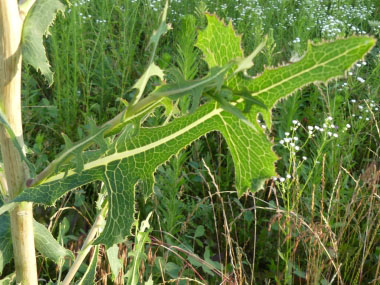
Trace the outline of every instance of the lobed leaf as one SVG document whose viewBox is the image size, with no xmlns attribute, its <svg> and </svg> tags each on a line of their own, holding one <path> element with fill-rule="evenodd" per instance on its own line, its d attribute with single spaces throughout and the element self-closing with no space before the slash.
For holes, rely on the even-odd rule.
<svg viewBox="0 0 380 285">
<path fill-rule="evenodd" d="M 271 112 L 277 101 L 291 94 L 305 85 L 318 81 L 322 82 L 344 75 L 345 71 L 366 54 L 376 44 L 372 37 L 354 37 L 316 45 L 309 43 L 307 53 L 298 63 L 269 70 L 254 78 L 247 78 L 235 72 L 236 68 L 249 64 L 238 65 L 236 59 L 242 59 L 241 38 L 235 34 L 231 22 L 227 27 L 213 15 L 207 15 L 209 26 L 199 34 L 197 45 L 203 52 L 210 69 L 210 76 L 217 70 L 224 70 L 223 76 L 224 81 L 216 80 L 213 85 L 218 93 L 222 84 L 237 94 L 244 94 L 230 105 L 237 109 L 249 111 L 243 115 L 254 126 L 255 130 L 236 116 L 225 110 L 216 101 L 207 103 L 191 114 L 177 119 L 163 126 L 152 128 L 140 127 L 133 136 L 129 132 L 118 137 L 105 152 L 87 152 L 83 154 L 83 171 L 77 172 L 74 168 L 51 176 L 38 185 L 25 190 L 15 201 L 30 201 L 47 205 L 53 205 L 57 199 L 69 191 L 93 181 L 103 181 L 107 188 L 110 207 L 105 228 L 95 243 L 102 243 L 109 246 L 122 241 L 130 234 L 131 227 L 134 223 L 135 204 L 135 191 L 138 184 L 141 188 L 146 199 L 152 194 L 154 182 L 154 173 L 159 166 L 200 137 L 212 131 L 221 132 L 227 143 L 235 165 L 235 186 L 239 196 L 249 189 L 255 191 L 261 188 L 265 180 L 276 175 L 274 163 L 278 159 L 272 149 L 272 144 L 263 130 L 257 123 L 257 116 L 260 111 L 270 127 Z M 147 98 L 154 98 L 159 93 L 172 95 L 188 92 L 192 87 L 185 82 L 175 85 L 169 85 L 158 88 L 155 95 Z M 251 106 L 244 108 L 244 99 L 251 99 Z M 207 91 L 207 87 L 203 89 L 197 93 Z"/>
<path fill-rule="evenodd" d="M 132 88 L 138 90 L 138 94 L 136 96 L 133 101 L 135 102 L 139 101 L 142 96 L 148 81 L 151 77 L 156 76 L 160 78 L 162 81 L 164 78 L 164 73 L 162 69 L 153 62 L 152 62 L 144 73 L 139 79 L 133 86 Z"/>
<path fill-rule="evenodd" d="M 170 25 L 167 24 L 166 21 L 168 6 L 168 2 L 167 0 L 161 16 L 160 23 L 158 29 L 154 31 L 152 35 L 148 44 L 148 47 L 152 45 L 153 46 L 148 67 L 144 73 L 133 86 L 132 89 L 137 89 L 138 91 L 131 104 L 133 105 L 140 100 L 142 96 L 148 81 L 150 77 L 157 76 L 162 80 L 164 79 L 164 73 L 162 69 L 154 63 L 154 59 L 159 41 L 162 36 L 170 29 Z"/>
<path fill-rule="evenodd" d="M 45 77 L 49 83 L 51 86 L 53 82 L 53 76 L 43 43 L 43 37 L 48 34 L 48 30 L 55 20 L 56 15 L 59 11 L 63 13 L 65 9 L 65 5 L 58 0 L 38 0 L 33 5 L 26 17 L 23 25 L 22 38 L 22 46 L 21 44 L 23 58 L 26 63 L 32 65 L 37 71 L 39 70 Z"/>
</svg>

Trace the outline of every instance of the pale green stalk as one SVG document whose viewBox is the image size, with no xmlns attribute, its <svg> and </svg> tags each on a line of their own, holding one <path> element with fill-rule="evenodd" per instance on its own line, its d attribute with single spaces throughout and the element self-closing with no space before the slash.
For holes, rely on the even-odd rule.
<svg viewBox="0 0 380 285">
<path fill-rule="evenodd" d="M 26 15 L 20 15 L 19 9 L 17 1 L 11 0 L 1 0 L 0 5 L 0 97 L 0 106 L 21 147 L 24 147 L 21 114 L 21 63 L 22 59 L 21 54 L 20 47 L 23 18 Z M 10 212 L 13 249 L 15 262 L 17 283 L 22 284 L 37 284 L 37 273 L 34 243 L 32 203 L 26 203 L 24 202 L 19 204 Z M 13 199 L 24 189 L 25 182 L 29 175 L 28 169 L 22 160 L 18 151 L 5 127 L 1 125 L 0 130 L 0 140 L 2 156 L 4 167 L 9 198 Z M 24 13 L 27 13 L 30 7 L 25 7 Z M 33 0 L 28 2 L 33 4 Z"/>
<path fill-rule="evenodd" d="M 92 247 L 93 247 L 92 243 L 96 236 L 99 232 L 101 228 L 104 223 L 106 214 L 107 214 L 108 208 L 108 204 L 106 204 L 98 215 L 87 236 L 81 249 L 76 258 L 74 263 L 70 268 L 70 269 L 62 283 L 62 285 L 69 285 L 74 277 L 76 273 L 79 269 L 84 260 Z"/>
</svg>

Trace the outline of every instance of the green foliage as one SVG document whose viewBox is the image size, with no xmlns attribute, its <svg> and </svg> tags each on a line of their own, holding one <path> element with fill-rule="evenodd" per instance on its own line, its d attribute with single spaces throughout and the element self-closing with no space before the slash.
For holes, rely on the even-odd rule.
<svg viewBox="0 0 380 285">
<path fill-rule="evenodd" d="M 28 64 L 32 65 L 35 69 L 40 71 L 45 77 L 49 83 L 51 86 L 53 82 L 53 74 L 50 69 L 50 65 L 46 55 L 45 49 L 43 43 L 43 37 L 48 34 L 49 28 L 53 23 L 58 12 L 64 12 L 65 6 L 58 0 L 37 0 L 28 13 L 24 22 L 22 36 L 22 53 L 24 61 Z"/>
<path fill-rule="evenodd" d="M 2 274 L 3 269 L 5 265 L 11 261 L 13 257 L 13 250 L 12 243 L 10 238 L 11 234 L 9 214 L 7 213 L 0 216 L 0 225 L 1 223 L 0 232 L 0 274 Z"/>
<path fill-rule="evenodd" d="M 83 277 L 78 284 L 81 285 L 91 284 L 95 283 L 96 271 L 97 264 L 98 260 L 99 250 L 100 246 L 98 245 L 94 247 L 94 251 L 92 256 L 88 267 Z"/>
<path fill-rule="evenodd" d="M 11 274 L 0 280 L 0 285 L 9 285 L 14 284 L 16 278 L 16 274 L 14 273 Z"/>
<path fill-rule="evenodd" d="M 34 229 L 34 240 L 36 248 L 44 257 L 48 258 L 58 264 L 63 261 L 63 259 L 67 257 L 73 259 L 74 259 L 73 253 L 59 244 L 45 226 L 35 221 L 34 221 L 33 225 Z M 7 213 L 0 216 L 0 222 L 1 226 L 0 233 L 0 273 L 1 273 L 5 265 L 10 262 L 13 258 L 13 251 L 11 235 L 10 218 L 9 214 Z"/>
<path fill-rule="evenodd" d="M 144 73 L 139 79 L 132 87 L 138 90 L 138 93 L 133 99 L 132 105 L 140 100 L 142 96 L 148 81 L 152 76 L 158 76 L 162 81 L 164 78 L 164 72 L 154 62 L 154 58 L 159 41 L 162 36 L 169 30 L 170 26 L 166 23 L 166 19 L 168 7 L 168 2 L 166 2 L 161 18 L 160 24 L 157 30 L 154 31 L 148 44 L 148 47 L 152 45 L 154 50 L 152 51 L 148 67 Z"/>
<path fill-rule="evenodd" d="M 139 274 L 140 268 L 142 261 L 146 260 L 145 245 L 150 242 L 149 234 L 151 231 L 149 220 L 152 214 L 152 211 L 143 222 L 142 220 L 140 227 L 136 223 L 135 246 L 134 250 L 128 253 L 129 256 L 132 257 L 132 262 L 128 270 L 125 275 L 128 285 L 133 285 L 138 284 L 139 280 Z"/>
<path fill-rule="evenodd" d="M 143 129 L 172 122 L 192 106 L 192 117 L 200 104 L 216 104 L 222 113 L 252 123 L 247 132 L 271 134 L 276 155 L 282 159 L 276 162 L 276 171 L 280 177 L 292 176 L 284 182 L 270 180 L 265 189 L 270 191 L 250 193 L 237 198 L 228 193 L 233 188 L 233 160 L 238 159 L 227 153 L 227 146 L 220 133 L 205 134 L 165 165 L 157 162 L 157 169 L 145 169 L 139 173 L 155 172 L 154 198 L 147 200 L 142 181 L 126 186 L 127 194 L 136 191 L 136 209 L 143 220 L 153 206 L 156 212 L 150 223 L 154 231 L 150 234 L 155 255 L 134 273 L 151 283 L 165 282 L 168 276 L 180 283 L 193 277 L 211 284 L 227 280 L 215 275 L 199 256 L 211 263 L 216 259 L 225 266 L 223 276 L 240 276 L 239 283 L 260 283 L 277 280 L 278 283 L 309 282 L 310 283 L 334 282 L 334 279 L 346 284 L 359 279 L 373 283 L 378 260 L 378 205 L 375 190 L 360 180 L 370 162 L 378 160 L 376 132 L 378 114 L 373 107 L 367 113 L 359 108 L 371 104 L 368 98 L 377 101 L 379 70 L 376 59 L 378 48 L 373 49 L 367 60 L 368 65 L 360 67 L 342 66 L 339 76 L 349 67 L 351 72 L 343 78 L 290 93 L 295 95 L 267 106 L 273 94 L 251 96 L 253 86 L 238 88 L 236 82 L 247 82 L 253 73 L 259 90 L 265 82 L 277 84 L 273 73 L 263 72 L 265 63 L 268 66 L 301 59 L 306 49 L 322 54 L 323 48 L 310 47 L 307 39 L 324 43 L 320 38 L 335 38 L 324 28 L 328 19 L 339 19 L 340 37 L 353 34 L 352 24 L 364 31 L 379 35 L 376 21 L 368 28 L 366 18 L 370 10 L 362 10 L 361 18 L 346 12 L 374 1 L 174 1 L 167 15 L 175 28 L 167 33 L 166 31 L 156 38 L 154 47 L 159 52 L 150 58 L 146 48 L 157 14 L 145 1 L 71 1 L 73 4 L 63 18 L 59 18 L 47 43 L 56 83 L 51 89 L 46 89 L 43 78 L 30 69 L 24 69 L 24 116 L 27 144 L 35 151 L 32 161 L 37 161 L 36 169 L 40 170 L 57 152 L 64 150 L 32 189 L 38 189 L 52 181 L 64 193 L 73 187 L 70 177 L 81 180 L 80 171 L 93 175 L 86 164 L 112 155 L 116 140 L 129 146 L 132 151 L 141 147 L 134 145 L 139 139 L 141 129 L 147 138 L 151 133 Z M 219 79 L 220 91 L 216 87 L 218 80 L 206 83 L 207 76 L 197 80 L 205 83 L 204 88 L 195 92 L 185 88 L 181 92 L 180 85 L 192 88 L 196 75 L 207 75 L 213 62 L 206 56 L 207 62 L 200 62 L 201 51 L 195 48 L 196 30 L 206 26 L 206 20 L 214 21 L 215 31 L 224 25 L 203 13 L 196 12 L 197 18 L 185 13 L 193 13 L 193 7 L 215 12 L 228 23 L 231 18 L 237 31 L 246 35 L 235 46 L 250 52 L 261 43 L 266 44 L 261 53 L 254 55 L 254 66 L 235 75 L 237 66 L 245 62 L 247 69 L 252 63 L 249 56 L 243 59 L 243 51 L 234 53 L 232 66 L 226 71 L 227 76 L 216 76 Z M 126 106 L 118 102 L 135 98 L 152 98 L 149 110 L 136 108 L 137 112 L 125 113 L 117 128 L 82 126 L 95 116 L 101 124 Z M 97 182 L 85 187 L 86 195 L 68 195 L 62 202 L 66 210 L 72 203 L 80 215 L 91 216 L 92 190 Z M 69 228 L 70 222 L 81 218 L 74 212 L 62 215 L 59 209 L 55 221 L 63 220 L 68 231 L 64 245 L 79 246 L 84 227 Z M 339 138 L 333 140 L 315 133 L 309 137 L 307 126 L 322 126 L 325 117 L 332 116 Z M 201 31 L 197 46 L 202 49 L 202 32 L 205 48 L 228 50 L 224 37 Z M 106 251 L 112 269 L 107 271 L 110 280 L 116 276 L 120 264 L 130 261 L 117 258 L 117 245 L 111 247 Z M 168 85 L 163 87 L 157 78 L 162 79 L 162 71 L 156 68 L 157 79 L 145 74 L 156 63 L 163 69 L 173 66 L 173 60 L 180 72 L 165 72 Z M 177 103 L 151 96 L 160 90 L 175 90 Z M 300 152 L 278 142 L 297 135 Z M 41 264 L 41 278 L 54 280 L 53 267 Z M 106 199 L 124 198 L 124 184 L 112 190 Z M 94 256 L 85 275 L 94 283 Z M 175 245 L 189 249 L 180 259 L 174 252 Z M 127 173 L 113 169 L 100 180 Z M 171 249 L 169 252 L 155 242 L 162 237 Z M 209 165 L 217 186 L 208 176 L 204 165 Z M 62 140 L 61 133 L 67 134 L 65 149 L 59 146 Z M 52 204 L 62 194 L 52 193 L 53 198 L 46 198 Z M 297 132 L 292 122 L 295 119 L 302 123 Z M 131 166 L 144 168 L 143 158 Z M 178 43 L 178 56 L 172 57 L 173 47 Z M 254 189 L 263 183 L 261 179 L 252 182 Z M 353 128 L 345 133 L 342 131 L 348 122 Z M 215 60 L 216 69 L 228 66 Z M 0 213 L 15 205 L 10 203 L 0 209 Z M 356 76 L 366 79 L 365 85 L 357 81 Z M 215 198 L 219 190 L 225 201 Z M 328 42 L 325 49 L 338 49 Z M 228 223 L 231 233 L 221 230 Z M 145 152 L 147 162 L 154 152 Z M 179 33 L 176 25 L 180 19 L 182 25 Z M 133 81 L 138 90 L 130 92 Z M 108 219 L 124 219 L 117 214 Z M 370 15 L 376 20 L 378 9 Z M 225 220 L 223 205 L 228 206 Z M 230 28 L 230 38 L 237 34 Z M 199 272 L 189 270 L 189 263 Z M 343 264 L 338 271 L 333 264 Z M 352 105 L 350 100 L 355 99 L 360 103 Z M 117 135 L 104 141 L 104 136 Z M 244 157 L 247 146 L 240 150 Z M 168 36 L 161 40 L 160 36 L 166 32 Z M 10 274 L 8 265 L 3 274 Z M 268 41 L 265 43 L 264 35 L 269 34 Z M 320 71 L 332 71 L 325 66 Z M 226 243 L 232 238 L 233 246 Z M 144 256 L 145 247 L 139 251 Z"/>
<path fill-rule="evenodd" d="M 26 164 L 29 168 L 33 176 L 35 174 L 34 167 L 29 161 L 26 157 L 21 147 L 19 142 L 7 120 L 6 117 L 1 109 L 0 110 L 0 123 L 7 131 L 8 135 L 9 135 L 12 142 L 16 148 L 21 158 Z"/>
<path fill-rule="evenodd" d="M 50 259 L 58 264 L 63 261 L 63 259 L 67 257 L 73 259 L 74 259 L 74 255 L 70 250 L 66 249 L 61 245 L 57 241 L 48 230 L 45 226 L 35 221 L 33 222 L 34 229 L 35 245 L 38 251 L 45 257 Z"/>
<path fill-rule="evenodd" d="M 112 277 L 113 282 L 118 276 L 122 268 L 122 261 L 118 258 L 119 248 L 116 244 L 111 247 L 107 249 L 107 258 L 111 267 Z"/>
<path fill-rule="evenodd" d="M 152 128 L 138 128 L 135 135 L 127 132 L 120 136 L 109 146 L 107 151 L 92 151 L 82 154 L 83 170 L 78 169 L 65 170 L 48 178 L 39 185 L 25 190 L 15 201 L 29 201 L 51 205 L 65 193 L 82 185 L 99 180 L 104 182 L 107 188 L 110 207 L 106 227 L 96 242 L 109 246 L 122 241 L 129 235 L 131 227 L 134 222 L 136 184 L 140 184 L 145 200 L 151 195 L 154 183 L 153 174 L 158 166 L 165 162 L 173 155 L 203 135 L 216 130 L 222 133 L 226 140 L 235 163 L 236 189 L 240 196 L 249 189 L 255 191 L 261 188 L 265 180 L 275 175 L 274 164 L 277 158 L 265 133 L 257 121 L 258 112 L 262 114 L 268 126 L 271 126 L 271 111 L 277 101 L 306 85 L 318 81 L 325 82 L 329 79 L 343 75 L 346 70 L 373 47 L 375 40 L 369 37 L 355 37 L 313 46 L 310 42 L 306 55 L 298 62 L 291 65 L 265 71 L 262 75 L 256 78 L 246 78 L 234 72 L 234 63 L 244 60 L 240 37 L 236 36 L 231 24 L 226 26 L 214 16 L 208 15 L 209 24 L 205 30 L 200 33 L 197 45 L 203 52 L 211 73 L 203 79 L 192 81 L 182 81 L 157 88 L 150 96 L 158 102 L 161 97 L 168 96 L 175 99 L 189 92 L 193 92 L 193 107 L 198 104 L 200 96 L 204 91 L 213 92 L 216 97 L 226 77 L 225 86 L 234 91 L 250 90 L 251 96 L 263 102 L 269 109 L 265 109 L 257 105 L 252 105 L 246 116 L 256 131 L 213 101 L 205 104 L 192 114 L 177 119 L 164 126 Z M 231 102 L 231 106 L 235 106 L 242 111 L 244 104 L 244 97 Z M 138 125 L 145 110 L 139 112 L 130 111 Z"/>
</svg>

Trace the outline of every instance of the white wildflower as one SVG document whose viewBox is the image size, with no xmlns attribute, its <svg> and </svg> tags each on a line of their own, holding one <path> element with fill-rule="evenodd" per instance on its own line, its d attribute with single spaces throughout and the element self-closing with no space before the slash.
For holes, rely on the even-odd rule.
<svg viewBox="0 0 380 285">
<path fill-rule="evenodd" d="M 363 78 L 359 77 L 357 77 L 357 80 L 362 83 L 366 82 L 365 81 Z"/>
</svg>

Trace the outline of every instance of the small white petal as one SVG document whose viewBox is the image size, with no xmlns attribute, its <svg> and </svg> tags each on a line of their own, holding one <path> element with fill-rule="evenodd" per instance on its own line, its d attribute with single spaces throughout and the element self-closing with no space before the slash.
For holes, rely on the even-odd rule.
<svg viewBox="0 0 380 285">
<path fill-rule="evenodd" d="M 357 77 L 357 80 L 362 83 L 366 82 L 365 81 L 363 78 L 359 77 Z"/>
</svg>

